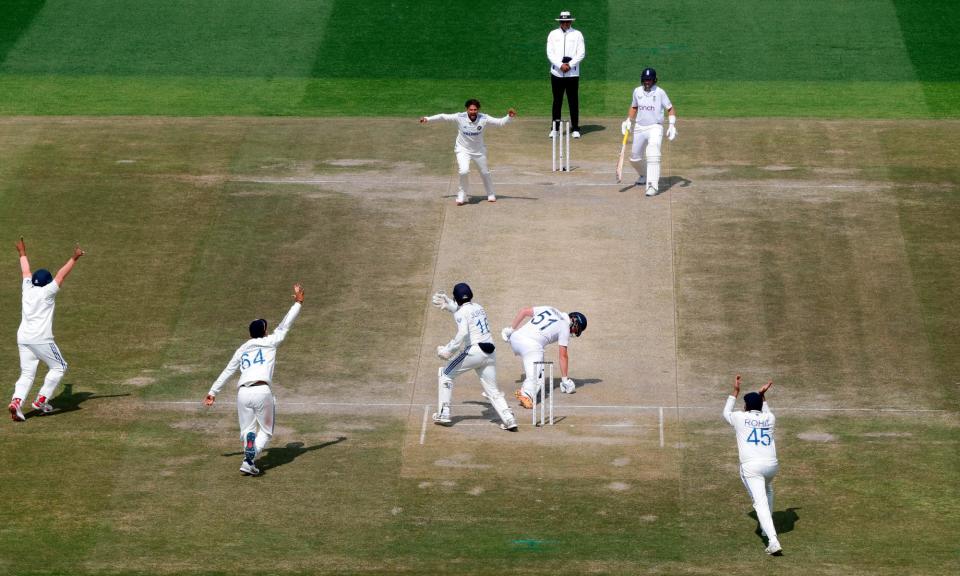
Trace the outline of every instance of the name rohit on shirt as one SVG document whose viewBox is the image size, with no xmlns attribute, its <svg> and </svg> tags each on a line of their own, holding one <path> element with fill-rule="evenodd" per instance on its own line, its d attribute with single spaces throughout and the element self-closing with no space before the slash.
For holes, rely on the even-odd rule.
<svg viewBox="0 0 960 576">
<path fill-rule="evenodd" d="M 745 420 L 745 424 L 752 427 L 757 428 L 770 428 L 769 419 L 762 419 L 764 420 L 747 418 Z"/>
</svg>

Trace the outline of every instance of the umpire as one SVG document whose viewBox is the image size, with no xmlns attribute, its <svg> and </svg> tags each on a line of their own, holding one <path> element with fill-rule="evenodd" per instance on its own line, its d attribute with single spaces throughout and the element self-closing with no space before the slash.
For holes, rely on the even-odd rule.
<svg viewBox="0 0 960 576">
<path fill-rule="evenodd" d="M 563 96 L 566 91 L 571 124 L 572 138 L 580 139 L 578 86 L 580 71 L 579 66 L 585 55 L 585 45 L 582 33 L 578 30 L 572 28 L 573 17 L 569 11 L 562 11 L 556 20 L 559 24 L 559 28 L 555 29 L 548 34 L 546 52 L 551 65 L 551 86 L 553 95 L 551 137 L 558 128 L 558 123 L 561 118 Z"/>
</svg>

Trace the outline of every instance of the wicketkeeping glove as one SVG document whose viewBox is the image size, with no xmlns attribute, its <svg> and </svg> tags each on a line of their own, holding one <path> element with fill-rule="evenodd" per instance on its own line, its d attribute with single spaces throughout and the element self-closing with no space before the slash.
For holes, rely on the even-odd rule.
<svg viewBox="0 0 960 576">
<path fill-rule="evenodd" d="M 628 119 L 624 120 L 621 126 L 621 133 L 625 135 L 629 132 L 630 132 L 632 123 L 630 119 L 628 118 Z"/>
<path fill-rule="evenodd" d="M 456 312 L 457 308 L 457 304 L 445 294 L 441 292 L 433 294 L 432 301 L 433 305 L 440 309 L 444 309 L 451 312 Z"/>
<path fill-rule="evenodd" d="M 502 330 L 501 334 L 502 338 L 505 342 L 509 342 L 511 336 L 514 331 L 515 330 L 511 327 L 506 327 Z"/>
<path fill-rule="evenodd" d="M 441 345 L 437 347 L 437 356 L 444 360 L 449 360 L 452 354 L 450 350 L 448 350 L 446 346 Z"/>
<path fill-rule="evenodd" d="M 573 380 L 569 378 L 562 378 L 560 384 L 560 388 L 562 393 L 570 394 L 574 393 L 576 388 L 575 384 Z"/>
</svg>

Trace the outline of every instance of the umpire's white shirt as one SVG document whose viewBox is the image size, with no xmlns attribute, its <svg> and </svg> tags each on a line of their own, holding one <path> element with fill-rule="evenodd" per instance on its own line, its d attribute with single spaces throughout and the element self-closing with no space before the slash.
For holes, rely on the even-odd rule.
<svg viewBox="0 0 960 576">
<path fill-rule="evenodd" d="M 769 409 L 765 401 L 762 406 L 762 411 L 733 411 L 736 399 L 732 394 L 727 399 L 723 412 L 723 416 L 734 428 L 736 432 L 740 464 L 761 463 L 771 465 L 778 465 L 774 438 L 775 416 Z"/>
<path fill-rule="evenodd" d="M 663 123 L 664 115 L 664 111 L 671 108 L 672 104 L 665 91 L 658 86 L 654 85 L 652 89 L 648 92 L 644 90 L 643 86 L 636 87 L 633 94 L 631 107 L 637 108 L 637 115 L 635 121 L 636 125 L 641 126 L 649 126 Z"/>
<path fill-rule="evenodd" d="M 538 344 L 541 349 L 554 342 L 558 342 L 559 346 L 568 347 L 570 335 L 570 320 L 568 315 L 551 306 L 533 306 L 533 317 L 511 336 L 511 342 L 518 337 Z"/>
<path fill-rule="evenodd" d="M 211 387 L 209 394 L 215 396 L 227 380 L 239 369 L 241 373 L 237 388 L 261 381 L 272 385 L 272 377 L 275 365 L 277 347 L 282 343 L 298 314 L 301 308 L 300 303 L 295 302 L 282 321 L 271 335 L 260 338 L 254 338 L 247 341 L 237 350 L 224 370 Z"/>
<path fill-rule="evenodd" d="M 17 344 L 42 344 L 49 343 L 54 341 L 52 328 L 55 305 L 55 297 L 59 290 L 59 286 L 55 280 L 43 287 L 33 286 L 31 278 L 23 278 L 22 287 L 22 317 L 17 336 Z"/>
<path fill-rule="evenodd" d="M 507 115 L 501 118 L 495 118 L 483 113 L 478 112 L 476 121 L 471 122 L 466 111 L 455 114 L 439 114 L 426 117 L 428 122 L 439 120 L 456 122 L 458 126 L 458 134 L 455 144 L 455 153 L 465 152 L 471 154 L 486 155 L 486 149 L 483 137 L 483 131 L 486 125 L 502 126 L 510 122 L 511 118 Z"/>
<path fill-rule="evenodd" d="M 546 50 L 548 59 L 551 65 L 551 75 L 558 77 L 576 77 L 580 76 L 579 64 L 585 57 L 585 45 L 583 36 L 581 32 L 571 27 L 566 32 L 560 28 L 553 29 L 548 36 Z M 565 73 L 560 70 L 564 57 L 570 57 L 569 65 L 570 69 Z"/>
</svg>

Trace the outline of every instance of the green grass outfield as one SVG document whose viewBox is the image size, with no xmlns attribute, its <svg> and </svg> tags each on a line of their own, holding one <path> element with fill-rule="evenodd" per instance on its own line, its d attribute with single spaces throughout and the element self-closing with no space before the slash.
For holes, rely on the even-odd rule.
<svg viewBox="0 0 960 576">
<path fill-rule="evenodd" d="M 4 4 L 0 28 L 0 114 L 406 116 L 457 108 L 466 97 L 479 97 L 492 112 L 514 105 L 525 116 L 548 116 L 550 100 L 544 49 L 546 35 L 554 25 L 555 8 L 531 2 L 357 2 L 346 0 L 124 2 L 120 0 L 10 0 Z M 684 117 L 751 117 L 952 118 L 960 115 L 960 48 L 955 41 L 960 9 L 956 3 L 864 0 L 811 0 L 795 3 L 726 0 L 725 1 L 567 2 L 587 40 L 588 55 L 583 67 L 582 92 L 584 117 L 623 116 L 642 66 L 654 66 Z"/>
</svg>

